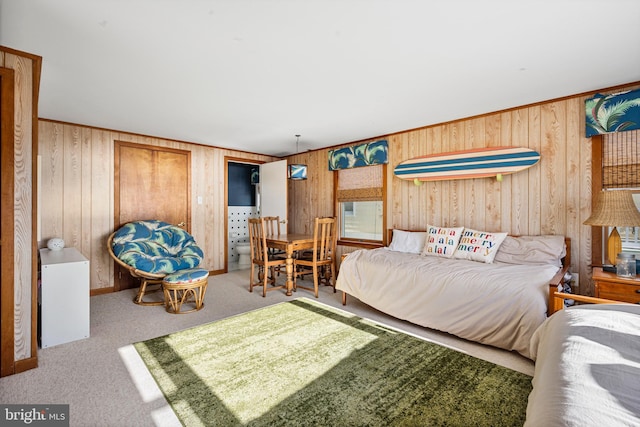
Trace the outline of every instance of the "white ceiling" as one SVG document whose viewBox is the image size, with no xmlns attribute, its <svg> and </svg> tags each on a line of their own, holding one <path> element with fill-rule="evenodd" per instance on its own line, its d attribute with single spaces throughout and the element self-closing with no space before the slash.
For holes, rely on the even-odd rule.
<svg viewBox="0 0 640 427">
<path fill-rule="evenodd" d="M 640 0 L 249 0 L 0 0 L 0 45 L 43 56 L 39 117 L 278 156 L 296 152 L 295 134 L 300 134 L 299 152 L 325 147 L 560 97 L 640 81 Z"/>
</svg>

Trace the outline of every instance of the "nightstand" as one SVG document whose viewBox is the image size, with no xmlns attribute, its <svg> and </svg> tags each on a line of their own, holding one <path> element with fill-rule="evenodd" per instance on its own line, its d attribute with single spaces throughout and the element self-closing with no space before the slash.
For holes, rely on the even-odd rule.
<svg viewBox="0 0 640 427">
<path fill-rule="evenodd" d="M 614 273 L 605 272 L 600 268 L 593 268 L 592 277 L 594 282 L 595 292 L 595 297 L 633 303 L 640 303 L 640 277 L 636 276 L 633 278 L 623 278 L 618 276 Z"/>
</svg>

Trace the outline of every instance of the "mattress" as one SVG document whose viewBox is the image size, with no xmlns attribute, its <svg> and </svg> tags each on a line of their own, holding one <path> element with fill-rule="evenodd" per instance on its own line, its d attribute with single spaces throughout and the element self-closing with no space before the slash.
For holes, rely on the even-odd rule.
<svg viewBox="0 0 640 427">
<path fill-rule="evenodd" d="M 533 388 L 528 401 L 526 426 L 640 426 L 640 306 L 599 304 L 578 306 L 562 310 L 554 314 L 535 332 L 531 342 L 531 353 L 536 362 L 533 380 Z"/>
<path fill-rule="evenodd" d="M 529 342 L 534 332 L 546 319 L 548 295 L 548 284 L 558 270 L 558 265 L 518 265 L 494 262 L 490 264 L 474 261 L 454 259 L 391 251 L 387 247 L 371 250 L 359 250 L 349 254 L 342 262 L 336 284 L 336 288 L 389 315 L 426 327 L 450 333 L 462 338 L 509 350 L 514 350 L 529 358 Z"/>
</svg>

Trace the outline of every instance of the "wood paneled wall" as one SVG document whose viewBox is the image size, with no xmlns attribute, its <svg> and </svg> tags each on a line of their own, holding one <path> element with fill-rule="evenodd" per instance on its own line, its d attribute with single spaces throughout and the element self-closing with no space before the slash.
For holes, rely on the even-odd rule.
<svg viewBox="0 0 640 427">
<path fill-rule="evenodd" d="M 489 231 L 506 231 L 515 235 L 561 234 L 572 239 L 572 272 L 580 273 L 580 292 L 592 295 L 591 272 L 591 227 L 581 224 L 591 213 L 591 138 L 585 138 L 584 102 L 589 96 L 575 96 L 510 110 L 389 135 L 389 166 L 387 176 L 387 224 L 389 228 L 412 229 L 425 229 L 428 224 L 447 226 L 463 226 Z M 540 162 L 528 170 L 507 176 L 500 183 L 494 178 L 432 182 L 417 186 L 410 182 L 394 177 L 393 168 L 402 161 L 416 156 L 488 146 L 517 146 L 530 148 L 542 153 Z M 333 196 L 333 176 L 327 165 L 327 149 L 290 156 L 290 162 L 308 164 L 308 180 L 289 183 L 290 232 L 308 232 L 315 216 L 334 215 Z M 348 252 L 353 248 L 341 248 L 341 252 Z"/>
<path fill-rule="evenodd" d="M 387 177 L 387 224 L 389 228 L 421 229 L 430 224 L 447 226 L 460 225 L 490 231 L 506 231 L 512 234 L 561 234 L 572 238 L 572 271 L 580 274 L 580 292 L 593 293 L 590 278 L 591 228 L 581 224 L 591 211 L 591 139 L 584 138 L 584 95 L 580 95 L 389 135 L 389 165 Z M 45 120 L 40 120 L 39 145 L 42 167 L 41 181 L 42 243 L 55 236 L 62 236 L 68 244 L 79 248 L 91 261 L 91 287 L 94 293 L 111 290 L 113 273 L 111 262 L 104 247 L 106 238 L 113 228 L 113 141 L 118 140 L 190 150 L 192 154 L 192 232 L 205 251 L 205 264 L 211 271 L 224 269 L 224 192 L 225 156 L 257 162 L 276 160 L 272 157 Z M 394 177 L 392 171 L 399 162 L 415 156 L 487 146 L 521 146 L 539 150 L 542 160 L 530 169 L 504 178 L 502 183 L 493 178 L 427 183 L 421 186 Z M 288 161 L 309 165 L 307 181 L 289 181 L 289 232 L 311 232 L 313 217 L 334 215 L 333 174 L 327 167 L 328 149 L 295 154 Z M 204 197 L 203 205 L 194 204 L 198 196 Z M 342 253 L 352 248 L 341 248 Z"/>
<path fill-rule="evenodd" d="M 92 294 L 113 291 L 113 263 L 106 249 L 107 236 L 114 231 L 114 140 L 187 150 L 191 152 L 192 184 L 191 231 L 206 256 L 201 265 L 211 271 L 222 271 L 225 267 L 225 193 L 225 156 L 259 162 L 278 160 L 273 157 L 182 142 L 41 119 L 39 123 L 39 149 L 41 164 L 40 188 L 41 200 L 41 238 L 38 246 L 43 247 L 51 237 L 63 237 L 67 246 L 74 246 L 90 260 Z M 202 196 L 203 204 L 197 204 L 198 196 Z"/>
</svg>

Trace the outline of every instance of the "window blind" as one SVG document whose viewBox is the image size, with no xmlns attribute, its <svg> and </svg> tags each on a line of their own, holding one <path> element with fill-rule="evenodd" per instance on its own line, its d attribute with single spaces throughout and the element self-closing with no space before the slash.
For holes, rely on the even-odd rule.
<svg viewBox="0 0 640 427">
<path fill-rule="evenodd" d="M 616 188 L 640 188 L 640 129 L 631 131 L 603 134 L 602 175 L 603 188 L 609 189 Z"/>
<path fill-rule="evenodd" d="M 383 194 L 383 165 L 368 166 L 348 169 L 337 170 L 338 178 L 337 198 L 338 202 L 353 201 L 371 201 L 382 200 Z"/>
</svg>

